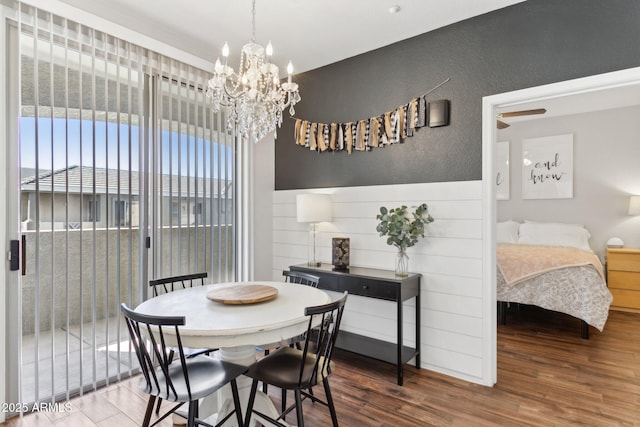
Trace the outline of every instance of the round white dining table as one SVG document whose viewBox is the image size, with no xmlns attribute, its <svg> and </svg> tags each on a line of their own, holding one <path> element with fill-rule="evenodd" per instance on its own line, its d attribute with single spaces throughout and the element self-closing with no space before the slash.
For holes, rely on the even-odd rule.
<svg viewBox="0 0 640 427">
<path fill-rule="evenodd" d="M 180 337 L 184 346 L 194 348 L 219 348 L 220 359 L 248 366 L 256 360 L 256 346 L 276 343 L 301 334 L 306 331 L 309 319 L 304 313 L 304 307 L 322 305 L 330 302 L 331 298 L 327 293 L 319 289 L 303 285 L 283 282 L 256 281 L 254 282 L 237 282 L 197 286 L 160 295 L 147 300 L 136 307 L 135 312 L 149 315 L 172 316 L 185 316 L 185 325 L 180 327 Z M 277 289 L 277 295 L 272 299 L 262 302 L 243 304 L 228 304 L 207 299 L 207 292 L 233 286 L 255 285 L 254 284 L 266 285 Z M 226 386 L 220 396 L 215 396 L 201 401 L 199 410 L 201 418 L 206 418 L 215 413 L 224 414 L 231 409 L 230 392 Z M 255 408 L 274 417 L 278 417 L 278 412 L 269 398 L 263 392 L 258 392 L 255 403 Z M 250 378 L 242 377 L 238 382 L 240 397 L 246 407 L 251 382 Z M 230 418 L 225 425 L 234 425 L 234 418 Z"/>
</svg>

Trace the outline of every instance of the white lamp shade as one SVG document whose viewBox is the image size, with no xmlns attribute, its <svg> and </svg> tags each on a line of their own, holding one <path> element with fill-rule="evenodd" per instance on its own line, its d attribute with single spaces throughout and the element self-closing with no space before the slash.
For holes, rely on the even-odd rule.
<svg viewBox="0 0 640 427">
<path fill-rule="evenodd" d="M 628 213 L 629 215 L 633 215 L 635 216 L 640 215 L 640 196 L 632 196 L 630 197 Z"/>
<path fill-rule="evenodd" d="M 301 194 L 296 197 L 297 218 L 297 222 L 306 222 L 310 223 L 327 222 L 331 221 L 332 217 L 331 197 L 327 194 Z"/>
</svg>

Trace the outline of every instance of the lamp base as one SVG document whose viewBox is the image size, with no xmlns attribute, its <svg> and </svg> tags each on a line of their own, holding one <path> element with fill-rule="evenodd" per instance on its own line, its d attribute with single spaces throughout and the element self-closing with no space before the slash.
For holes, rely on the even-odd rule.
<svg viewBox="0 0 640 427">
<path fill-rule="evenodd" d="M 321 266 L 321 262 L 319 261 L 311 260 L 307 262 L 308 267 L 309 266 L 315 267 L 319 267 Z"/>
</svg>

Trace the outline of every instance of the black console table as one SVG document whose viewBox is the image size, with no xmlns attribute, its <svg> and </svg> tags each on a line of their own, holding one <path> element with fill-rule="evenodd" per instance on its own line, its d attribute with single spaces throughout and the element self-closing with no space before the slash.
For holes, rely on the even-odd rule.
<svg viewBox="0 0 640 427">
<path fill-rule="evenodd" d="M 365 355 L 384 361 L 395 364 L 397 368 L 397 385 L 403 385 L 403 367 L 411 358 L 415 357 L 416 368 L 420 369 L 420 274 L 410 274 L 406 277 L 397 277 L 393 271 L 358 267 L 351 267 L 347 270 L 333 270 L 332 265 L 326 264 L 316 267 L 301 264 L 289 266 L 290 270 L 313 274 L 321 278 L 318 287 L 325 290 L 340 292 L 346 291 L 350 294 L 396 302 L 397 310 L 397 340 L 395 344 L 345 331 L 340 330 L 337 341 L 337 347 L 348 351 Z M 416 306 L 416 335 L 415 340 L 416 348 L 403 346 L 403 302 L 414 297 Z"/>
</svg>

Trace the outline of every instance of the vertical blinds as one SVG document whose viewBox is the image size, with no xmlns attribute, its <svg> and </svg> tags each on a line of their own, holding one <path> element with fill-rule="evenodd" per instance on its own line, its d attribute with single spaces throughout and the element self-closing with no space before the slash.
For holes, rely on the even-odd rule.
<svg viewBox="0 0 640 427">
<path fill-rule="evenodd" d="M 22 279 L 22 313 L 21 402 L 58 401 L 132 374 L 137 366 L 118 307 L 121 301 L 135 307 L 147 294 L 147 278 L 207 271 L 212 281 L 233 281 L 235 265 L 234 136 L 225 126 L 225 113 L 215 114 L 209 108 L 202 88 L 208 77 L 206 72 L 73 21 L 18 2 L 18 27 L 20 31 L 20 148 L 21 188 L 20 203 L 22 231 L 27 243 L 27 273 Z M 150 236 L 151 250 L 146 247 Z"/>
</svg>

